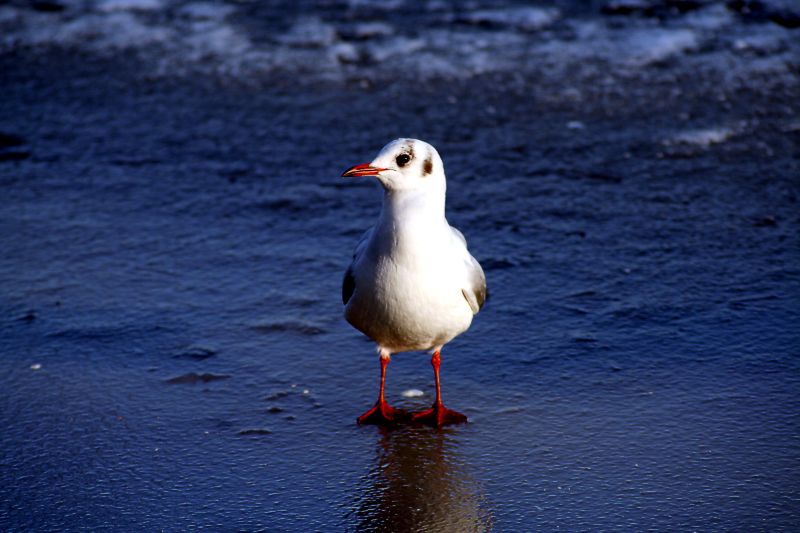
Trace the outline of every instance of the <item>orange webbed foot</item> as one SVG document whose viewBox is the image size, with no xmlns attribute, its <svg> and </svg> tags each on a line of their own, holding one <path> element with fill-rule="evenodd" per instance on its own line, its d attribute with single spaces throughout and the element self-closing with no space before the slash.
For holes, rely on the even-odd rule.
<svg viewBox="0 0 800 533">
<path fill-rule="evenodd" d="M 357 424 L 392 425 L 398 423 L 408 418 L 408 413 L 404 410 L 393 407 L 384 401 L 377 401 L 375 406 L 357 418 Z"/>
<path fill-rule="evenodd" d="M 424 411 L 412 414 L 410 419 L 414 422 L 420 423 L 437 427 L 441 427 L 447 425 L 464 423 L 468 421 L 466 415 L 447 408 L 440 404 L 435 403 L 432 408 Z"/>
</svg>

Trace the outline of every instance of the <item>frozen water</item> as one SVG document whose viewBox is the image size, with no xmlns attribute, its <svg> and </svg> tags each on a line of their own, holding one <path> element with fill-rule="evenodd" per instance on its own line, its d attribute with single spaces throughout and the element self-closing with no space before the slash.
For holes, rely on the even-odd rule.
<svg viewBox="0 0 800 533">
<path fill-rule="evenodd" d="M 800 514 L 798 473 L 800 232 L 797 136 L 800 129 L 797 29 L 717 2 L 660 2 L 628 15 L 603 15 L 597 3 L 315 1 L 210 3 L 163 0 L 163 4 L 117 3 L 125 9 L 103 10 L 97 2 L 7 3 L 0 7 L 0 249 L 0 529 L 12 531 L 159 530 L 262 531 L 641 531 L 794 531 Z M 340 278 L 358 238 L 377 216 L 381 194 L 375 183 L 341 180 L 340 173 L 400 135 L 432 141 L 444 158 L 448 176 L 448 220 L 464 231 L 487 274 L 491 297 L 471 328 L 441 354 L 444 403 L 468 415 L 471 423 L 438 431 L 409 424 L 390 429 L 357 426 L 354 418 L 375 403 L 380 369 L 373 345 L 346 324 L 341 315 Z M 394 355 L 386 382 L 387 399 L 404 410 L 427 409 L 435 392 L 428 354 Z M 477 23 L 457 19 L 475 14 L 554 8 L 561 14 L 534 32 L 503 18 Z"/>
</svg>

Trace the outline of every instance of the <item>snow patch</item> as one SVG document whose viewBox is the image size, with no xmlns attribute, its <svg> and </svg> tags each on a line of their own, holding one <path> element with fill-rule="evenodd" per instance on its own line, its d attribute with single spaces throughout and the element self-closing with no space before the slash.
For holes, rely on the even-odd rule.
<svg viewBox="0 0 800 533">
<path fill-rule="evenodd" d="M 723 143 L 732 137 L 736 133 L 732 128 L 724 127 L 711 128 L 686 131 L 678 134 L 666 142 L 666 144 L 683 144 L 703 147 L 704 148 L 711 145 Z"/>
<path fill-rule="evenodd" d="M 376 62 L 381 63 L 391 58 L 399 56 L 409 56 L 425 47 L 425 42 L 421 39 L 401 37 L 395 37 L 382 42 L 373 44 L 367 47 L 367 52 L 370 58 Z"/>
<path fill-rule="evenodd" d="M 330 56 L 334 58 L 339 63 L 345 64 L 350 63 L 350 64 L 359 62 L 362 58 L 362 56 L 358 49 L 352 43 L 336 43 L 330 49 Z"/>
<path fill-rule="evenodd" d="M 206 2 L 195 2 L 183 6 L 177 11 L 180 15 L 188 19 L 195 20 L 208 20 L 219 21 L 223 20 L 235 11 L 234 7 L 229 5 Z"/>
<path fill-rule="evenodd" d="M 188 47 L 190 57 L 198 61 L 211 57 L 220 58 L 236 57 L 243 58 L 252 47 L 251 41 L 240 32 L 229 25 L 209 25 L 205 31 L 196 31 L 186 37 L 184 42 Z"/>
<path fill-rule="evenodd" d="M 691 13 L 685 16 L 684 22 L 693 28 L 695 28 L 706 31 L 716 31 L 734 24 L 736 20 L 732 12 L 722 4 L 716 4 Z"/>
<path fill-rule="evenodd" d="M 48 24 L 37 24 L 35 18 L 30 19 L 27 30 L 26 41 L 32 44 L 46 45 L 55 44 L 67 46 L 80 45 L 85 46 L 89 45 L 99 53 L 128 48 L 139 48 L 154 44 L 166 43 L 174 39 L 174 34 L 169 28 L 144 24 L 134 14 L 126 12 L 115 12 L 107 15 L 91 14 L 71 20 L 61 25 L 54 27 Z"/>
<path fill-rule="evenodd" d="M 379 37 L 385 37 L 393 35 L 395 32 L 394 28 L 390 25 L 382 22 L 370 22 L 357 24 L 353 27 L 353 36 L 359 39 L 369 39 Z"/>
<path fill-rule="evenodd" d="M 22 18 L 21 10 L 10 6 L 0 6 L 0 24 L 13 23 L 18 21 Z"/>
<path fill-rule="evenodd" d="M 753 53 L 762 55 L 766 55 L 780 53 L 786 49 L 786 44 L 781 35 L 771 34 L 762 34 L 748 35 L 734 40 L 732 47 L 737 53 Z"/>
<path fill-rule="evenodd" d="M 351 9 L 368 9 L 386 11 L 396 11 L 405 6 L 405 0 L 348 0 L 347 3 Z"/>
<path fill-rule="evenodd" d="M 252 20 L 241 25 L 230 22 L 235 14 L 244 15 L 247 10 L 235 4 L 198 0 L 60 0 L 71 7 L 63 13 L 45 13 L 15 5 L 0 5 L 0 49 L 7 51 L 22 46 L 61 46 L 107 56 L 124 49 L 136 52 L 158 75 L 184 75 L 192 71 L 250 77 L 273 72 L 295 72 L 314 78 L 335 79 L 386 77 L 466 79 L 484 73 L 546 73 L 552 80 L 566 74 L 603 76 L 606 71 L 632 73 L 644 67 L 678 57 L 725 73 L 734 81 L 757 75 L 790 73 L 799 43 L 790 30 L 774 25 L 743 25 L 721 4 L 710 5 L 676 19 L 656 20 L 629 17 L 624 20 L 565 18 L 559 9 L 536 7 L 495 7 L 489 2 L 470 3 L 457 10 L 445 2 L 432 2 L 414 12 L 433 10 L 427 19 L 434 23 L 412 26 L 384 21 L 373 13 L 346 13 L 327 17 L 302 15 L 282 28 L 280 20 L 271 20 L 265 28 L 251 28 Z M 349 7 L 384 11 L 413 5 L 404 1 L 350 0 Z M 702 48 L 706 53 L 683 57 Z M 552 31 L 537 31 L 556 24 Z"/>
<path fill-rule="evenodd" d="M 551 25 L 561 17 L 560 9 L 552 8 L 521 7 L 517 8 L 480 10 L 458 16 L 456 20 L 463 21 L 478 25 L 486 24 L 506 26 L 529 32 L 539 30 Z"/>
<path fill-rule="evenodd" d="M 317 17 L 302 17 L 296 21 L 287 33 L 277 38 L 280 42 L 289 46 L 302 47 L 324 47 L 333 44 L 337 39 L 337 33 L 335 28 L 331 25 L 327 24 Z"/>
<path fill-rule="evenodd" d="M 635 51 L 630 62 L 637 65 L 647 65 L 664 61 L 680 54 L 697 50 L 700 44 L 696 33 L 689 29 L 645 29 L 632 31 L 626 39 L 628 46 Z"/>
<path fill-rule="evenodd" d="M 104 13 L 109 13 L 123 11 L 156 11 L 163 10 L 165 6 L 161 0 L 103 0 L 97 4 L 97 10 Z"/>
</svg>

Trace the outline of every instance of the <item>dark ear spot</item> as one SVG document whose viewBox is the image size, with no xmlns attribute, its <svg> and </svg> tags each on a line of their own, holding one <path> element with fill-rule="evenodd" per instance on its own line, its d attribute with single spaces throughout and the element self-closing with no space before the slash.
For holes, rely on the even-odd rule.
<svg viewBox="0 0 800 533">
<path fill-rule="evenodd" d="M 423 168 L 425 174 L 428 175 L 432 173 L 433 168 L 432 157 L 429 155 L 427 159 L 424 161 Z"/>
</svg>

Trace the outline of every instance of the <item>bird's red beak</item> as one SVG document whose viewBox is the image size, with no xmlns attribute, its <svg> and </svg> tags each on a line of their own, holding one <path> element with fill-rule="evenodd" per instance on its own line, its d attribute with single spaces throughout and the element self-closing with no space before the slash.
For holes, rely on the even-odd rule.
<svg viewBox="0 0 800 533">
<path fill-rule="evenodd" d="M 368 164 L 360 164 L 352 167 L 346 170 L 342 175 L 342 177 L 351 177 L 372 176 L 376 176 L 381 172 L 388 169 L 383 168 L 373 167 Z"/>
</svg>

